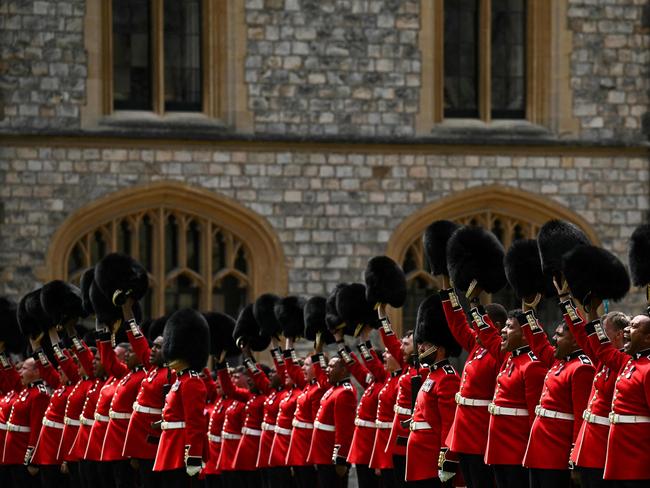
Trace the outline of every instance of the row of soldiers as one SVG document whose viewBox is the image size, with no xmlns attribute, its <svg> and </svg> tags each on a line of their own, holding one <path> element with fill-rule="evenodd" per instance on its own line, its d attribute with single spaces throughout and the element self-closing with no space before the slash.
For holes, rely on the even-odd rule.
<svg viewBox="0 0 650 488">
<path fill-rule="evenodd" d="M 80 290 L 61 282 L 52 282 L 22 298 L 18 308 L 18 328 L 3 318 L 0 361 L 0 437 L 2 486 L 155 486 L 282 487 L 345 486 L 351 464 L 361 488 L 414 486 L 523 487 L 568 487 L 573 480 L 585 487 L 650 487 L 650 379 L 650 317 L 644 314 L 631 319 L 618 311 L 599 316 L 602 301 L 622 298 L 631 286 L 626 270 L 615 256 L 590 244 L 579 228 L 554 220 L 543 226 L 537 240 L 518 240 L 506 254 L 494 236 L 481 229 L 440 221 L 428 227 L 424 242 L 430 264 L 442 287 L 420 304 L 415 329 L 398 338 L 390 323 L 388 309 L 402 306 L 407 295 L 403 271 L 386 256 L 369 260 L 364 283 L 338 285 L 327 299 L 263 296 L 242 310 L 236 322 L 223 314 L 180 310 L 164 320 L 139 326 L 137 301 L 146 291 L 146 270 L 125 255 L 108 255 L 82 277 Z M 642 226 L 633 234 L 629 261 L 635 285 L 650 284 L 650 228 Z M 555 328 L 553 346 L 534 313 L 544 295 L 558 301 L 564 321 Z M 508 312 L 498 304 L 481 305 L 481 297 L 501 289 L 507 280 L 522 301 L 522 308 Z M 80 338 L 74 325 L 85 312 L 98 317 L 94 346 Z M 14 366 L 5 351 L 16 350 L 21 337 L 28 337 L 33 355 Z M 314 354 L 299 359 L 293 341 L 302 336 L 314 341 Z M 465 349 L 469 357 L 460 376 L 448 360 Z M 271 343 L 272 369 L 256 361 L 254 353 L 266 350 Z M 384 349 L 377 351 L 367 338 L 376 328 Z M 229 369 L 227 360 L 241 354 L 244 366 Z M 469 315 L 464 312 L 458 290 L 469 300 Z M 336 352 L 328 359 L 322 350 L 327 343 Z M 350 350 L 350 337 L 356 337 L 358 352 Z M 58 340 L 63 329 L 68 342 Z"/>
</svg>

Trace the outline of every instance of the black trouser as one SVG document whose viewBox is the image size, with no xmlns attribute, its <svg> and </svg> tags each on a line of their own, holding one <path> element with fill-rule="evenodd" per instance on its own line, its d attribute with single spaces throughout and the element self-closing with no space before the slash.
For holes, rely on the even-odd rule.
<svg viewBox="0 0 650 488">
<path fill-rule="evenodd" d="M 406 456 L 398 455 L 393 455 L 392 457 L 393 461 L 395 482 L 397 488 L 401 488 L 405 486 Z"/>
<path fill-rule="evenodd" d="M 538 469 L 532 468 L 529 470 L 530 476 L 530 488 L 570 488 L 571 482 L 570 471 L 567 469 L 563 470 L 547 469 Z"/>
<path fill-rule="evenodd" d="M 115 488 L 133 488 L 135 485 L 135 472 L 131 466 L 129 460 L 121 460 L 117 461 L 113 461 L 107 462 L 112 473 Z"/>
<path fill-rule="evenodd" d="M 259 470 L 254 470 L 248 471 L 241 470 L 228 472 L 228 475 L 225 479 L 227 488 L 260 488 L 262 481 Z"/>
<path fill-rule="evenodd" d="M 60 465 L 43 465 L 39 467 L 39 474 L 41 486 L 44 488 L 58 488 L 62 487 L 64 488 L 69 486 L 69 478 L 61 473 Z"/>
<path fill-rule="evenodd" d="M 113 466 L 111 462 L 99 461 L 97 464 L 97 470 L 99 474 L 99 486 L 106 488 L 114 488 L 116 485 L 116 481 L 114 475 Z M 93 486 L 88 488 L 94 488 Z"/>
<path fill-rule="evenodd" d="M 174 470 L 161 471 L 161 488 L 199 488 L 202 484 L 197 475 L 193 476 L 189 476 L 186 472 L 185 468 L 182 468 Z"/>
<path fill-rule="evenodd" d="M 646 488 L 650 486 L 650 480 L 615 480 L 613 485 L 617 488 Z"/>
<path fill-rule="evenodd" d="M 520 465 L 492 465 L 495 480 L 498 488 L 516 488 L 527 487 L 529 484 L 529 476 L 528 469 Z"/>
<path fill-rule="evenodd" d="M 616 486 L 614 481 L 610 480 L 603 480 L 604 469 L 578 467 L 577 470 L 579 472 L 581 488 L 613 488 Z"/>
<path fill-rule="evenodd" d="M 239 475 L 240 471 L 224 471 L 221 476 L 222 476 L 222 481 L 224 488 L 243 488 L 243 481 Z"/>
<path fill-rule="evenodd" d="M 369 466 L 364 464 L 356 464 L 355 466 L 357 475 L 358 483 L 359 488 L 378 488 L 380 479 L 375 473 L 374 469 L 369 468 Z"/>
<path fill-rule="evenodd" d="M 144 488 L 159 488 L 162 482 L 160 472 L 154 472 L 153 469 L 154 463 L 154 459 L 137 459 L 138 465 L 138 470 L 140 479 L 141 487 Z"/>
<path fill-rule="evenodd" d="M 103 463 L 96 461 L 81 460 L 79 464 L 82 486 L 85 488 L 112 488 L 112 473 L 109 469 L 107 474 L 105 473 L 106 467 Z"/>
<path fill-rule="evenodd" d="M 316 471 L 314 467 L 310 465 L 306 466 L 294 466 L 293 468 L 295 480 L 298 488 L 313 488 L 317 487 L 317 483 L 318 479 Z"/>
<path fill-rule="evenodd" d="M 393 469 L 381 469 L 381 484 L 382 488 L 396 488 L 395 474 Z"/>
<path fill-rule="evenodd" d="M 294 481 L 291 474 L 291 468 L 284 466 L 277 467 L 267 468 L 267 477 L 270 488 L 292 488 L 294 485 Z M 315 486 L 312 488 L 316 488 Z"/>
<path fill-rule="evenodd" d="M 414 481 L 410 481 L 406 482 L 406 487 L 423 488 L 439 488 L 443 486 L 441 483 L 439 478 L 430 478 L 426 479 Z"/>
<path fill-rule="evenodd" d="M 347 471 L 344 476 L 340 476 L 337 474 L 335 465 L 330 465 L 318 464 L 316 468 L 320 488 L 347 488 L 348 476 Z"/>
<path fill-rule="evenodd" d="M 460 469 L 463 475 L 467 488 L 494 488 L 494 482 L 493 471 L 485 463 L 482 455 L 474 454 L 461 454 L 459 456 L 459 461 Z"/>
<path fill-rule="evenodd" d="M 8 468 L 10 476 L 11 481 L 14 485 L 9 485 L 17 488 L 40 488 L 39 475 L 33 476 L 29 473 L 26 466 L 21 464 L 19 465 L 9 465 Z"/>
<path fill-rule="evenodd" d="M 225 488 L 224 480 L 222 475 L 206 475 L 205 478 L 206 487 L 209 488 Z"/>
<path fill-rule="evenodd" d="M 78 462 L 66 462 L 67 466 L 68 474 L 68 482 L 70 488 L 82 488 L 82 485 Z"/>
</svg>

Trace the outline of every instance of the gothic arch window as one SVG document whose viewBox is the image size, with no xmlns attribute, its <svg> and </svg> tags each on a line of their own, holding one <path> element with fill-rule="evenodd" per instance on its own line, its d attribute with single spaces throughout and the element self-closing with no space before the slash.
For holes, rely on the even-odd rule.
<svg viewBox="0 0 650 488">
<path fill-rule="evenodd" d="M 54 236 L 47 258 L 47 279 L 59 278 L 77 283 L 83 271 L 109 252 L 123 252 L 139 260 L 149 272 L 150 290 L 143 303 L 146 317 L 155 317 L 182 307 L 191 307 L 203 310 L 218 310 L 236 316 L 240 309 L 257 295 L 266 291 L 286 292 L 287 274 L 279 242 L 268 223 L 251 211 L 229 200 L 207 191 L 172 182 L 164 182 L 118 192 L 91 203 L 68 218 Z"/>
<path fill-rule="evenodd" d="M 598 238 L 589 224 L 581 217 L 570 210 L 552 201 L 521 190 L 495 185 L 489 185 L 468 190 L 443 198 L 425 207 L 402 222 L 395 231 L 388 243 L 387 254 L 402 265 L 406 276 L 409 293 L 409 298 L 402 309 L 393 311 L 393 321 L 405 331 L 414 327 L 418 306 L 422 299 L 439 288 L 439 283 L 430 273 L 422 242 L 422 235 L 426 227 L 432 222 L 439 219 L 451 220 L 464 225 L 475 225 L 491 230 L 499 239 L 507 250 L 515 240 L 526 238 L 535 238 L 541 226 L 550 219 L 558 218 L 570 221 L 579 226 L 594 243 L 599 243 Z M 519 306 L 512 291 L 508 287 L 485 299 L 500 303 L 509 309 Z M 541 320 L 550 327 L 557 318 L 555 305 L 548 303 L 540 311 Z"/>
</svg>

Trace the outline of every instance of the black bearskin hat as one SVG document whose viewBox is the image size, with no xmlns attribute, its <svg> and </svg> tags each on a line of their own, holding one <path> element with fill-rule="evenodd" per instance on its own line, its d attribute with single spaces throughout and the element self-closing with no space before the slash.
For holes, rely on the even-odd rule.
<svg viewBox="0 0 650 488">
<path fill-rule="evenodd" d="M 94 279 L 101 292 L 108 297 L 109 301 L 115 305 L 120 306 L 125 303 L 127 297 L 131 297 L 136 301 L 140 300 L 146 293 L 148 289 L 148 277 L 146 269 L 139 263 L 131 257 L 120 253 L 112 253 L 107 255 L 98 262 L 95 267 Z"/>
<path fill-rule="evenodd" d="M 335 286 L 326 299 L 326 309 L 325 322 L 328 330 L 334 332 L 338 328 L 342 327 L 345 325 L 337 310 L 336 304 L 337 296 L 340 290 L 347 286 L 347 283 L 340 283 Z"/>
<path fill-rule="evenodd" d="M 302 336 L 304 331 L 304 313 L 305 299 L 297 296 L 288 296 L 278 300 L 275 305 L 274 310 L 275 316 L 277 320 L 281 325 L 284 337 L 294 338 Z"/>
<path fill-rule="evenodd" d="M 64 282 L 60 280 L 55 280 L 47 283 L 42 287 L 40 299 L 43 310 L 47 313 L 55 324 L 62 325 L 70 320 L 75 320 L 86 315 L 83 309 L 81 291 L 75 286 Z"/>
<path fill-rule="evenodd" d="M 637 227 L 632 234 L 630 238 L 628 259 L 629 258 L 630 271 L 634 286 L 647 286 L 650 282 L 650 224 L 644 224 Z"/>
<path fill-rule="evenodd" d="M 418 309 L 416 324 L 414 330 L 414 339 L 415 343 L 419 344 L 427 342 L 437 346 L 444 347 L 449 356 L 458 356 L 461 351 L 461 346 L 457 343 L 448 326 L 440 297 L 436 292 L 422 301 Z"/>
<path fill-rule="evenodd" d="M 282 325 L 276 317 L 274 309 L 279 300 L 280 300 L 278 296 L 270 293 L 266 293 L 259 296 L 253 305 L 253 313 L 256 321 L 263 334 L 270 336 L 279 336 L 282 329 Z"/>
<path fill-rule="evenodd" d="M 554 291 L 553 286 L 548 277 L 542 271 L 537 241 L 533 239 L 521 239 L 513 242 L 506 254 L 504 260 L 504 266 L 507 279 L 512 288 L 519 299 L 530 298 L 539 293 L 543 295 L 552 295 Z"/>
<path fill-rule="evenodd" d="M 468 291 L 472 280 L 476 279 L 479 288 L 489 293 L 497 292 L 507 283 L 503 267 L 504 250 L 502 245 L 494 234 L 479 227 L 473 226 L 466 226 L 458 229 L 449 239 L 447 249 L 447 260 L 450 277 L 455 287 L 463 291 Z"/>
<path fill-rule="evenodd" d="M 82 298 L 82 307 L 86 316 L 93 315 L 94 311 L 90 297 L 90 288 L 94 280 L 94 268 L 88 268 L 82 275 L 80 281 L 80 287 Z"/>
<path fill-rule="evenodd" d="M 583 304 L 587 304 L 590 298 L 596 297 L 602 300 L 607 299 L 620 300 L 625 296 L 630 287 L 630 280 L 627 272 L 623 264 L 615 255 L 604 249 L 589 245 L 581 245 L 575 247 L 564 256 L 562 272 L 574 297 Z"/>
<path fill-rule="evenodd" d="M 551 278 L 554 277 L 559 280 L 559 275 L 562 270 L 562 261 L 564 255 L 578 245 L 590 245 L 589 240 L 582 230 L 572 223 L 560 220 L 550 220 L 543 225 L 539 231 L 537 239 L 542 267 L 544 274 Z"/>
<path fill-rule="evenodd" d="M 326 301 L 325 297 L 315 296 L 307 300 L 304 307 L 304 337 L 308 340 L 315 341 L 318 333 L 321 333 L 321 339 L 324 344 L 330 344 L 336 341 L 328 329 L 325 319 L 326 315 Z"/>
<path fill-rule="evenodd" d="M 423 238 L 424 249 L 426 257 L 430 266 L 432 275 L 448 275 L 447 250 L 447 244 L 451 236 L 460 227 L 456 223 L 446 220 L 436 220 L 426 228 Z"/>
<path fill-rule="evenodd" d="M 6 348 L 10 352 L 19 353 L 23 351 L 26 344 L 25 338 L 21 335 L 17 318 L 17 305 L 11 300 L 5 297 L 0 297 L 0 341 L 4 343 Z"/>
<path fill-rule="evenodd" d="M 203 314 L 208 324 L 210 331 L 210 353 L 214 355 L 220 355 L 221 351 L 226 351 L 226 356 L 233 356 L 241 353 L 233 338 L 233 333 L 235 326 L 235 320 L 228 315 L 218 312 L 207 312 Z"/>
<path fill-rule="evenodd" d="M 237 319 L 233 332 L 233 338 L 237 345 L 241 344 L 250 346 L 253 351 L 262 351 L 267 348 L 271 341 L 271 337 L 267 335 L 262 335 L 258 324 L 255 319 L 253 311 L 253 305 L 249 304 L 242 309 Z"/>
<path fill-rule="evenodd" d="M 118 320 L 123 320 L 123 316 L 121 308 L 114 305 L 100 290 L 96 282 L 93 282 L 90 287 L 89 294 L 90 300 L 98 322 L 109 328 Z M 142 312 L 139 303 L 135 302 L 132 309 L 134 317 L 137 322 L 140 322 L 142 317 Z"/>
<path fill-rule="evenodd" d="M 394 308 L 398 308 L 402 307 L 406 299 L 406 281 L 404 273 L 400 266 L 393 260 L 386 256 L 377 256 L 370 259 L 367 264 L 364 276 L 366 287 L 366 296 L 367 302 L 374 306 L 376 303 L 389 304 Z"/>
<path fill-rule="evenodd" d="M 336 295 L 336 308 L 338 315 L 343 321 L 345 325 L 344 333 L 356 337 L 359 333 L 362 326 L 367 325 L 378 329 L 379 323 L 378 316 L 374 309 L 374 304 L 369 303 L 366 298 L 366 286 L 360 283 L 352 283 L 341 288 Z"/>
<path fill-rule="evenodd" d="M 152 320 L 148 328 L 147 333 L 147 338 L 153 342 L 156 338 L 164 335 L 164 327 L 170 315 L 167 314 L 160 317 Z"/>
<path fill-rule="evenodd" d="M 169 318 L 164 328 L 163 355 L 167 363 L 177 360 L 184 360 L 193 371 L 200 371 L 205 367 L 209 355 L 210 343 L 210 333 L 208 324 L 202 314 L 192 309 L 182 309 L 173 313 Z"/>
<path fill-rule="evenodd" d="M 41 290 L 40 288 L 27 294 L 20 300 L 17 311 L 17 318 L 21 333 L 27 337 L 37 337 L 41 332 L 45 332 L 54 325 L 52 321 L 42 308 L 40 297 Z"/>
</svg>

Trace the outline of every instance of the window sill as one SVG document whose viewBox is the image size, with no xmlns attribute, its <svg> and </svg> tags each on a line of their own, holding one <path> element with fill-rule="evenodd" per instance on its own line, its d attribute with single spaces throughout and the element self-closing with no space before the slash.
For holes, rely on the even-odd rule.
<svg viewBox="0 0 650 488">
<path fill-rule="evenodd" d="M 516 120 L 504 119 L 494 120 L 487 122 L 476 119 L 455 118 L 453 119 L 447 119 L 442 122 L 435 125 L 429 134 L 432 136 L 449 137 L 453 139 L 480 138 L 493 137 L 510 140 L 523 139 L 554 139 L 556 136 L 547 128 L 524 120 L 514 119 Z"/>
<path fill-rule="evenodd" d="M 165 131 L 169 130 L 180 131 L 188 129 L 199 129 L 208 130 L 215 129 L 222 130 L 228 128 L 222 120 L 209 117 L 203 113 L 189 112 L 171 112 L 161 115 L 147 111 L 116 111 L 112 114 L 101 118 L 98 122 L 97 128 L 126 129 L 137 129 L 157 131 L 161 130 Z"/>
</svg>

